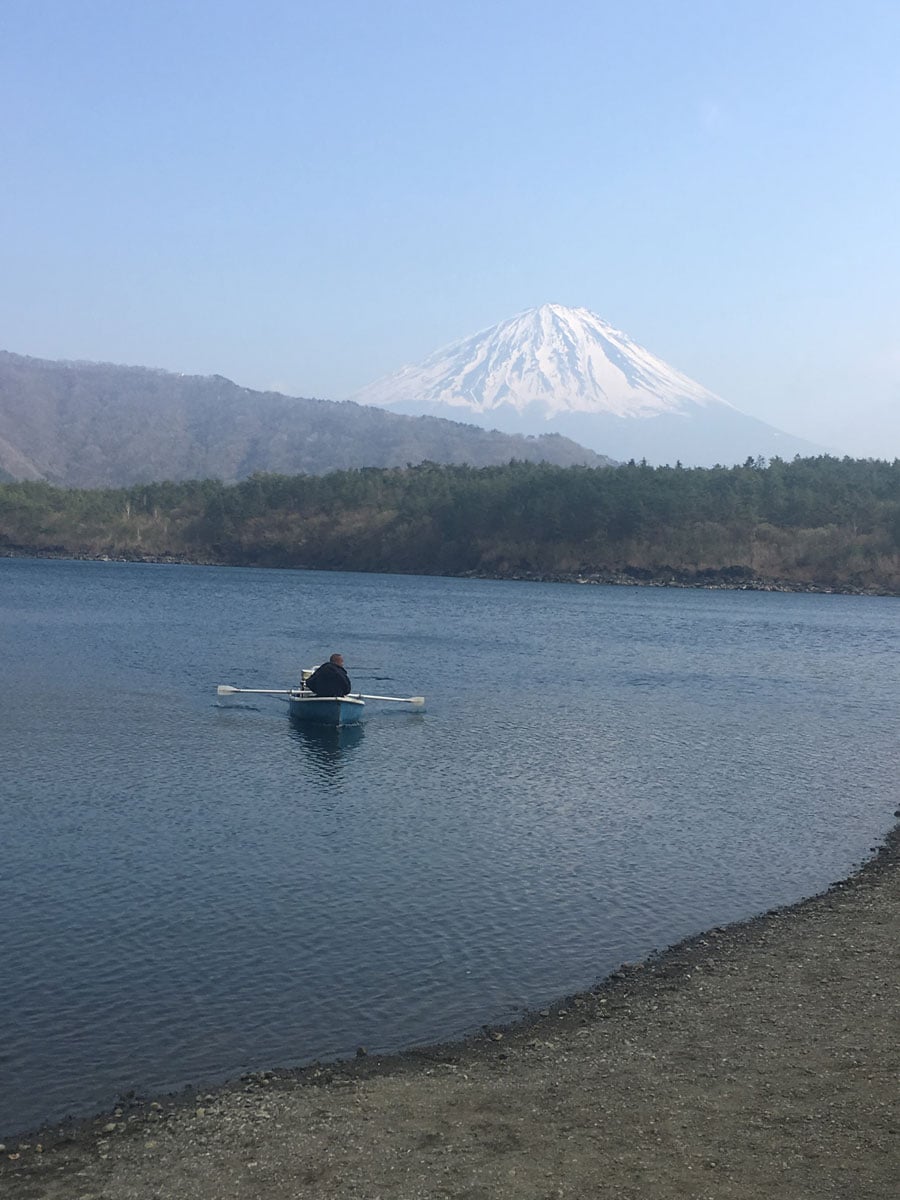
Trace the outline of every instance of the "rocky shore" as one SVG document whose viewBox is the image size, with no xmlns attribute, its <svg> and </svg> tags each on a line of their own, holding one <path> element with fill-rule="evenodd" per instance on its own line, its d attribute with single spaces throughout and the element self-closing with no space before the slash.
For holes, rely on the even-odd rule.
<svg viewBox="0 0 900 1200">
<path fill-rule="evenodd" d="M 895 590 L 872 583 L 835 580 L 831 582 L 803 581 L 755 576 L 742 567 L 700 571 L 688 573 L 671 570 L 659 572 L 636 569 L 624 571 L 575 571 L 563 572 L 511 571 L 498 573 L 467 571 L 454 577 L 529 582 L 715 590 L 735 590 L 791 593 L 890 596 L 898 594 Z M 329 570 L 329 567 L 286 564 L 276 567 L 270 563 L 236 562 L 178 554 L 133 554 L 125 556 L 98 555 L 72 552 L 62 547 L 28 547 L 0 545 L 0 557 L 203 566 L 244 566 L 268 569 Z M 428 571 L 414 572 L 393 572 L 386 569 L 386 573 L 432 574 Z"/>
<path fill-rule="evenodd" d="M 636 586 L 712 590 L 734 590 L 813 594 L 836 594 L 882 596 L 895 595 L 893 591 L 874 585 L 834 581 L 830 583 L 758 577 L 742 570 L 704 571 L 689 573 L 671 571 L 657 572 L 635 570 L 626 572 L 607 571 L 599 572 L 516 572 L 486 575 L 474 572 L 465 573 L 467 578 L 484 578 L 531 582 L 618 586 Z"/>
<path fill-rule="evenodd" d="M 810 900 L 689 939 L 641 964 L 625 965 L 594 990 L 567 999 L 511 1028 L 487 1030 L 469 1041 L 379 1059 L 362 1053 L 352 1062 L 250 1076 L 220 1089 L 147 1100 L 132 1098 L 114 1111 L 75 1127 L 54 1128 L 6 1144 L 0 1152 L 0 1194 L 12 1200 L 355 1200 L 614 1198 L 620 1200 L 894 1200 L 900 1175 L 900 829 L 896 829 L 856 875 Z"/>
</svg>

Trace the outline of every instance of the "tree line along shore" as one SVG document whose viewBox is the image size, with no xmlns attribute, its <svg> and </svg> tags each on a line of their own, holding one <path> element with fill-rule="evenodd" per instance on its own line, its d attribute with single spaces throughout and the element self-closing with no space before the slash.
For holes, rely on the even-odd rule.
<svg viewBox="0 0 900 1200">
<path fill-rule="evenodd" d="M 789 461 L 749 459 L 741 466 L 704 468 L 656 467 L 634 462 L 614 468 L 561 467 L 521 462 L 478 468 L 427 463 L 403 468 L 359 468 L 317 476 L 256 474 L 233 486 L 214 480 L 136 484 L 128 488 L 70 489 L 33 481 L 0 483 L 0 554 L 208 563 L 230 565 L 576 581 L 900 594 L 900 462 L 820 456 Z"/>
</svg>

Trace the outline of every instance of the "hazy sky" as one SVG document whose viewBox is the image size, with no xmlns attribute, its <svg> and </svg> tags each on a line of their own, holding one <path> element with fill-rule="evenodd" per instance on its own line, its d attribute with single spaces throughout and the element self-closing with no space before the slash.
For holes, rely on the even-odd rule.
<svg viewBox="0 0 900 1200">
<path fill-rule="evenodd" d="M 84 358 L 227 376 L 244 385 L 337 399 L 439 346 L 545 302 L 587 307 L 743 410 L 844 453 L 900 457 L 900 0 L 695 0 L 553 0 L 316 0 L 0 0 L 0 348 L 48 358 Z"/>
</svg>

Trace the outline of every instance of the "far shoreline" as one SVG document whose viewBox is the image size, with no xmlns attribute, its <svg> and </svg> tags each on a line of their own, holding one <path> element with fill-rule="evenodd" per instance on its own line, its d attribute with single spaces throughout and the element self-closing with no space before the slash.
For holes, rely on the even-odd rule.
<svg viewBox="0 0 900 1200">
<path fill-rule="evenodd" d="M 763 592 L 770 593 L 900 598 L 900 591 L 879 586 L 836 582 L 796 581 L 748 575 L 743 567 L 727 568 L 721 571 L 706 570 L 692 574 L 670 570 L 652 572 L 641 569 L 630 571 L 530 571 L 486 572 L 473 570 L 451 573 L 440 571 L 385 569 L 376 571 L 355 569 L 344 565 L 333 566 L 248 562 L 233 562 L 217 559 L 204 559 L 183 555 L 117 555 L 78 553 L 60 548 L 46 549 L 32 547 L 0 546 L 0 558 L 13 559 L 233 568 L 284 571 L 297 571 L 405 576 L 428 578 L 467 579 L 504 582 L 547 583 L 593 586 L 664 588 L 682 590 Z"/>
</svg>

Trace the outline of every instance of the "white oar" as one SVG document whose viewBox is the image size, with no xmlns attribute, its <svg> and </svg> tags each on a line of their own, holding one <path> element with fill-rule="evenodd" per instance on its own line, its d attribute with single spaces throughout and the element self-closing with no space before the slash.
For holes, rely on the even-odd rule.
<svg viewBox="0 0 900 1200">
<path fill-rule="evenodd" d="M 240 694 L 293 695 L 297 689 L 257 689 L 239 688 L 228 685 L 218 685 L 217 694 L 221 696 Z M 398 697 L 357 693 L 353 695 L 357 698 L 365 700 L 373 700 L 406 703 L 419 707 L 424 706 L 425 702 L 425 696 L 417 696 L 404 698 Z"/>
<path fill-rule="evenodd" d="M 255 689 L 239 688 L 228 685 L 218 685 L 217 690 L 217 694 L 221 696 L 230 695 L 241 693 L 277 695 L 288 695 L 292 694 L 290 689 Z"/>
</svg>

